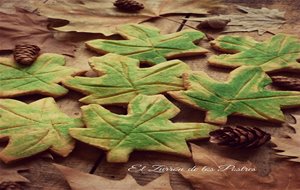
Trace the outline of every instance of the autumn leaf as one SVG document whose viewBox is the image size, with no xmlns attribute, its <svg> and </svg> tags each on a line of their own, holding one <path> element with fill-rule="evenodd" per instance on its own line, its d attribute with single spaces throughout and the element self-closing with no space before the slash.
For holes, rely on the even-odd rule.
<svg viewBox="0 0 300 190">
<path fill-rule="evenodd" d="M 184 63 L 178 60 L 174 60 L 162 63 L 158 65 L 148 68 L 140 68 L 138 60 L 115 54 L 108 54 L 101 57 L 94 57 L 89 60 L 89 62 L 94 71 L 101 75 L 100 77 L 78 77 L 70 78 L 64 81 L 63 84 L 68 87 L 88 95 L 79 101 L 86 103 L 109 104 L 124 104 L 128 102 L 139 94 L 152 95 L 174 90 L 179 90 L 183 89 L 183 82 L 181 77 L 182 73 L 189 70 L 189 67 Z"/>
<path fill-rule="evenodd" d="M 272 142 L 275 143 L 276 147 L 273 148 L 281 152 L 276 152 L 277 155 L 286 156 L 284 157 L 289 157 L 289 160 L 292 161 L 296 162 L 300 162 L 300 150 L 299 152 L 300 144 L 300 133 L 299 129 L 300 115 L 294 115 L 295 119 L 296 119 L 297 123 L 293 125 L 290 125 L 295 128 L 296 133 L 292 134 L 286 134 L 286 137 L 272 137 Z"/>
<path fill-rule="evenodd" d="M 257 31 L 260 36 L 266 32 L 271 32 L 281 27 L 285 22 L 285 18 L 284 16 L 285 12 L 282 12 L 276 9 L 269 9 L 264 7 L 260 9 L 256 9 L 248 7 L 242 6 L 236 6 L 237 9 L 244 14 L 234 14 L 214 16 L 208 17 L 192 18 L 186 19 L 190 21 L 202 22 L 208 19 L 221 19 L 230 20 L 227 27 L 221 33 L 240 32 L 246 32 Z"/>
<path fill-rule="evenodd" d="M 29 180 L 18 173 L 20 171 L 25 171 L 29 169 L 25 168 L 15 167 L 8 168 L 4 168 L 0 167 L 0 184 L 4 182 L 30 182 Z"/>
<path fill-rule="evenodd" d="M 300 56 L 300 44 L 297 38 L 293 36 L 283 34 L 279 34 L 274 36 L 270 39 L 264 42 L 257 42 L 250 37 L 226 36 L 220 36 L 215 40 L 210 43 L 214 48 L 227 53 L 236 53 L 234 54 L 224 54 L 217 56 L 215 55 L 210 57 L 208 61 L 211 65 L 234 68 L 244 65 L 251 66 L 260 66 L 264 71 L 268 72 L 272 72 L 281 70 L 296 71 L 300 71 L 300 64 L 296 61 Z"/>
<path fill-rule="evenodd" d="M 208 149 L 203 148 L 196 145 L 192 145 L 192 149 L 193 159 L 196 165 L 197 170 L 192 172 L 190 171 L 184 171 L 180 172 L 184 178 L 191 182 L 195 190 L 244 190 L 279 190 L 283 189 L 290 190 L 295 190 L 300 188 L 300 183 L 299 179 L 300 175 L 299 172 L 300 166 L 286 162 L 276 162 L 267 176 L 261 176 L 257 175 L 257 169 L 251 162 L 243 162 L 225 157 L 220 154 L 215 153 Z"/>
<path fill-rule="evenodd" d="M 206 111 L 205 121 L 208 122 L 220 124 L 226 124 L 228 115 L 237 115 L 260 119 L 262 120 L 282 122 L 284 121 L 284 116 L 280 108 L 300 106 L 300 93 L 293 91 L 274 91 L 263 89 L 273 81 L 264 73 L 260 67 L 246 67 L 244 66 L 232 71 L 227 81 L 223 82 L 216 81 L 203 72 L 193 72 L 187 73 L 184 77 L 184 82 L 187 89 L 186 91 L 178 91 L 168 92 L 171 96 L 180 101 L 196 108 Z"/>
<path fill-rule="evenodd" d="M 168 60 L 165 58 L 171 58 L 187 56 L 194 55 L 200 55 L 208 52 L 208 50 L 195 45 L 193 41 L 202 39 L 205 35 L 203 33 L 195 30 L 183 30 L 183 31 L 166 35 L 161 35 L 158 28 L 152 27 L 146 25 L 130 24 L 119 26 L 116 32 L 128 40 L 102 40 L 104 39 L 93 40 L 86 42 L 86 46 L 90 49 L 97 52 L 101 54 L 108 53 L 108 52 L 123 55 L 140 60 L 142 62 L 146 62 L 150 64 L 157 64 Z"/>
<path fill-rule="evenodd" d="M 65 78 L 71 75 L 74 75 L 81 72 L 79 70 L 69 67 L 64 66 L 66 61 L 62 55 L 46 53 L 39 56 L 34 63 L 30 66 L 24 66 L 17 63 L 12 58 L 8 58 L 0 57 L 0 97 L 13 97 L 21 95 L 34 94 L 39 94 L 53 96 L 55 97 L 64 95 L 69 91 L 58 84 Z"/>
<path fill-rule="evenodd" d="M 125 190 L 172 190 L 170 184 L 169 175 L 165 174 L 144 186 L 138 185 L 134 178 L 129 175 L 127 175 L 124 179 L 120 180 L 112 180 L 99 176 L 81 172 L 77 170 L 64 166 L 56 164 L 54 166 L 59 169 L 66 179 L 73 190 L 92 190 L 107 189 L 116 190 L 120 189 Z"/>
<path fill-rule="evenodd" d="M 140 23 L 154 18 L 158 18 L 165 15 L 174 14 L 189 14 L 189 13 L 202 15 L 207 13 L 208 10 L 225 7 L 221 5 L 219 0 L 150 0 L 139 0 L 140 3 L 144 4 L 145 9 L 144 9 L 137 13 L 127 13 L 118 10 L 113 4 L 115 0 L 87 0 L 83 1 L 73 0 L 58 0 L 51 3 L 40 4 L 39 9 L 39 13 L 50 18 L 61 19 L 69 21 L 69 24 L 65 25 L 65 26 L 54 28 L 61 31 L 70 31 L 94 33 L 101 33 L 107 36 L 114 34 L 116 26 L 126 23 Z"/>
<path fill-rule="evenodd" d="M 178 114 L 179 109 L 163 96 L 159 95 L 152 96 L 138 95 L 128 105 L 128 115 L 119 115 L 112 113 L 99 105 L 93 104 L 81 107 L 83 114 L 83 119 L 87 127 L 88 128 L 76 129 L 70 129 L 71 136 L 78 140 L 107 151 L 107 161 L 122 163 L 128 161 L 130 153 L 135 150 L 152 151 L 164 152 L 182 156 L 190 157 L 190 153 L 185 140 L 199 139 L 208 137 L 208 133 L 217 127 L 208 124 L 200 123 L 173 123 L 168 120 Z"/>
<path fill-rule="evenodd" d="M 0 153 L 0 159 L 7 163 L 19 159 L 31 156 L 49 149 L 54 152 L 62 156 L 66 156 L 71 152 L 74 147 L 75 142 L 69 134 L 67 129 L 74 128 L 78 128 L 84 126 L 80 119 L 75 119 L 71 118 L 62 112 L 60 111 L 53 98 L 45 98 L 28 104 L 16 100 L 8 99 L 0 99 L 0 139 L 9 139 L 9 143 Z"/>
<path fill-rule="evenodd" d="M 283 88 L 289 90 L 291 90 L 300 91 L 300 78 L 293 77 L 280 75 L 274 75 L 276 76 L 271 76 L 273 82 L 272 85 Z"/>
<path fill-rule="evenodd" d="M 75 50 L 75 46 L 69 42 L 56 40 L 54 36 L 54 32 L 48 29 L 47 27 L 49 23 L 47 18 L 28 12 L 22 9 L 17 9 L 17 13 L 13 14 L 0 13 L 0 29 L 1 33 L 0 38 L 0 51 L 5 50 L 13 50 L 16 44 L 26 43 L 31 44 L 37 45 L 41 48 L 43 52 L 52 53 L 58 53 L 73 56 Z"/>
</svg>

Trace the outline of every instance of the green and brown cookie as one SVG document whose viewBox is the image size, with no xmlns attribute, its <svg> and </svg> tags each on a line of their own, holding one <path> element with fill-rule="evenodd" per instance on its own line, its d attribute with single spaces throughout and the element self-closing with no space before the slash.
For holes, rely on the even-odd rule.
<svg viewBox="0 0 300 190">
<path fill-rule="evenodd" d="M 183 31 L 165 35 L 160 34 L 159 29 L 154 27 L 138 24 L 125 24 L 117 28 L 117 33 L 127 40 L 109 40 L 101 39 L 93 40 L 86 42 L 87 48 L 102 54 L 110 53 L 114 53 L 127 56 L 147 63 L 153 65 L 163 62 L 167 61 L 167 58 L 175 58 L 194 55 L 199 55 L 204 54 L 209 51 L 198 46 L 193 43 L 194 41 L 202 39 L 205 36 L 202 32 L 194 30 L 183 30 Z"/>
<path fill-rule="evenodd" d="M 22 95 L 35 94 L 39 94 L 56 97 L 66 94 L 68 90 L 58 84 L 66 77 L 80 73 L 80 70 L 65 66 L 65 58 L 61 55 L 49 53 L 46 53 L 39 56 L 34 62 L 31 66 L 27 66 L 21 65 L 17 63 L 11 58 L 0 58 L 0 97 L 14 97 Z"/>
<path fill-rule="evenodd" d="M 53 98 L 46 98 L 27 104 L 16 100 L 8 99 L 0 99 L 0 140 L 9 138 L 9 143 L 0 153 L 0 159 L 6 162 L 12 161 L 31 156 L 49 149 L 54 152 L 62 156 L 66 156 L 73 150 L 75 143 L 68 130 L 71 128 L 78 128 L 83 127 L 83 124 L 79 118 L 71 118 L 62 112 L 60 111 Z"/>
<path fill-rule="evenodd" d="M 99 74 L 99 77 L 76 77 L 67 79 L 63 83 L 65 86 L 88 95 L 80 100 L 81 102 L 89 104 L 89 103 L 104 104 L 126 104 L 135 97 L 140 94 L 149 95 L 153 95 L 170 91 L 184 89 L 183 85 L 182 74 L 190 69 L 184 62 L 177 60 L 168 61 L 148 68 L 139 68 L 139 60 L 133 59 L 128 57 L 115 54 L 108 54 L 101 57 L 94 57 L 89 60 L 89 63 L 93 70 Z"/>
<path fill-rule="evenodd" d="M 241 66 L 258 66 L 262 68 L 265 72 L 271 72 L 283 70 L 286 70 L 294 72 L 300 72 L 300 65 L 297 61 L 298 58 L 300 58 L 300 45 L 299 41 L 297 37 L 283 34 L 277 34 L 268 40 L 261 42 L 256 42 L 253 38 L 249 37 L 233 36 L 225 36 L 227 35 L 219 36 L 218 38 L 211 42 L 212 47 L 223 52 L 232 54 L 222 54 L 218 56 L 214 55 L 209 58 L 208 62 L 212 65 L 224 67 L 235 68 Z"/>
<path fill-rule="evenodd" d="M 207 138 L 209 132 L 218 128 L 215 126 L 203 123 L 174 123 L 169 120 L 178 114 L 179 109 L 163 96 L 159 95 L 152 96 L 138 95 L 129 103 L 127 115 L 120 115 L 113 113 L 99 105 L 93 104 L 82 107 L 83 115 L 83 119 L 87 127 L 88 128 L 74 129 L 70 129 L 70 134 L 76 139 L 104 150 L 107 151 L 107 158 L 108 162 L 127 162 L 131 153 L 135 150 L 146 151 L 153 151 L 162 152 L 189 157 L 191 154 L 187 145 L 186 140 L 191 140 L 196 139 Z"/>
<path fill-rule="evenodd" d="M 273 81 L 263 72 L 263 70 L 259 67 L 243 66 L 231 72 L 227 82 L 220 82 L 213 79 L 203 72 L 190 72 L 184 75 L 184 81 L 186 90 L 167 92 L 178 101 L 186 103 L 198 109 L 206 111 L 206 116 L 205 121 L 208 122 L 220 124 L 226 124 L 228 115 L 237 115 L 260 119 L 262 120 L 282 122 L 284 121 L 284 116 L 280 108 L 286 108 L 300 106 L 300 92 L 292 91 L 276 91 L 266 90 L 265 87 Z"/>
</svg>

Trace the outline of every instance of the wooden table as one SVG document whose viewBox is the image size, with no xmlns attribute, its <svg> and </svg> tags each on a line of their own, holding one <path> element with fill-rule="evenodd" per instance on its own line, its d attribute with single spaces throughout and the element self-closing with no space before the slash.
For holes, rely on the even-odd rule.
<svg viewBox="0 0 300 190">
<path fill-rule="evenodd" d="M 102 176 L 115 180 L 124 178 L 131 166 L 136 164 L 140 164 L 149 168 L 153 165 L 164 165 L 170 167 L 190 168 L 194 165 L 191 159 L 183 158 L 171 155 L 148 152 L 136 152 L 132 154 L 128 163 L 124 164 L 115 164 L 107 163 L 105 157 L 105 152 L 77 141 L 76 149 L 66 158 L 62 158 L 53 154 L 54 160 L 49 158 L 49 154 L 41 154 L 18 162 L 8 166 L 0 162 L 0 168 L 20 166 L 28 167 L 30 171 L 21 173 L 32 182 L 25 186 L 25 189 L 59 189 L 66 190 L 70 188 L 61 174 L 50 164 L 53 162 L 74 168 L 84 172 Z M 299 35 L 299 27 L 300 22 L 299 17 L 300 1 L 294 0 L 227 0 L 226 4 L 230 5 L 237 4 L 258 8 L 262 7 L 277 8 L 282 11 L 286 11 L 286 16 L 287 22 L 283 27 L 282 31 Z M 193 142 L 224 154 L 229 154 L 240 160 L 249 160 L 255 163 L 260 175 L 266 175 L 270 170 L 271 163 L 270 158 L 273 152 L 268 145 L 252 151 L 239 150 L 225 151 L 218 147 L 202 141 Z M 59 38 L 67 38 L 77 44 L 78 48 L 74 58 L 68 57 L 66 64 L 85 69 L 89 69 L 87 62 L 87 58 L 97 55 L 85 49 L 83 41 L 100 37 L 100 35 L 94 35 L 69 33 L 69 34 L 58 35 Z M 182 59 L 194 70 L 201 70 L 206 72 L 211 76 L 217 79 L 222 80 L 226 79 L 230 70 L 226 69 L 213 68 L 207 65 L 207 59 L 212 53 L 206 56 L 200 57 L 195 57 Z M 80 117 L 81 113 L 79 108 L 82 104 L 77 101 L 82 95 L 73 91 L 63 97 L 56 99 L 62 111 L 74 117 Z M 279 129 L 277 124 L 236 117 L 229 117 L 229 125 L 237 125 L 258 126 L 275 135 L 285 130 L 290 130 L 285 125 Z M 168 97 L 181 109 L 181 113 L 172 120 L 178 122 L 178 121 L 195 122 L 203 122 L 205 113 L 185 106 Z M 163 19 L 147 22 L 161 29 L 163 33 L 169 33 L 179 31 L 185 28 L 182 24 L 168 21 Z M 171 185 L 174 190 L 188 190 L 193 189 L 191 185 L 176 172 L 170 172 L 171 180 Z M 142 173 L 129 173 L 136 179 L 139 184 L 144 185 L 148 183 L 161 175 L 160 173 L 150 172 Z M 241 33 L 241 35 L 249 35 L 261 40 L 268 38 L 272 34 L 267 34 L 260 36 L 254 31 L 249 33 Z M 8 8 L 21 2 L 20 0 L 4 0 L 0 6 L 5 6 Z M 298 113 L 300 109 L 292 109 L 284 111 L 287 116 L 287 120 L 293 122 L 293 120 L 289 113 Z M 118 113 L 124 112 L 124 108 L 119 108 L 108 106 L 107 107 Z M 27 101 L 31 101 L 42 97 L 37 97 L 24 97 L 19 99 Z M 213 51 L 205 40 L 199 44 L 200 45 Z M 187 22 L 188 25 L 196 26 L 195 24 Z M 178 16 L 172 16 L 172 18 L 178 20 Z M 51 0 L 49 0 L 44 3 L 51 3 Z M 217 36 L 217 34 L 212 35 Z"/>
</svg>

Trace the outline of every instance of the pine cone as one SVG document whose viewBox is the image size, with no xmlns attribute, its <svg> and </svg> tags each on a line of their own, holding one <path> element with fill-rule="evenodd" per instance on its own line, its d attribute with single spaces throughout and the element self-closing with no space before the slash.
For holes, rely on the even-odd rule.
<svg viewBox="0 0 300 190">
<path fill-rule="evenodd" d="M 255 148 L 260 146 L 264 144 L 270 140 L 271 138 L 270 134 L 267 133 L 255 127 L 254 128 L 238 126 L 234 128 L 232 127 L 224 127 L 220 129 L 210 132 L 210 142 L 213 143 L 220 145 L 223 145 L 236 148 Z"/>
<path fill-rule="evenodd" d="M 209 19 L 205 20 L 198 25 L 197 24 L 197 28 L 201 29 L 205 28 L 203 29 L 211 29 L 220 30 L 225 28 L 230 21 L 231 20 L 225 19 Z"/>
<path fill-rule="evenodd" d="M 271 77 L 274 85 L 286 88 L 287 89 L 300 91 L 300 79 L 298 78 L 294 78 L 282 76 L 273 76 Z"/>
<path fill-rule="evenodd" d="M 128 12 L 136 12 L 142 9 L 144 9 L 144 5 L 143 4 L 138 2 L 134 0 L 117 0 L 114 2 L 114 6 L 115 6 L 120 10 Z"/>
<path fill-rule="evenodd" d="M 9 181 L 7 182 L 2 182 L 0 185 L 0 190 L 23 190 L 22 186 L 19 184 L 15 182 L 11 182 Z"/>
<path fill-rule="evenodd" d="M 20 44 L 15 46 L 14 55 L 14 57 L 17 63 L 21 64 L 28 65 L 32 64 L 36 59 L 38 56 L 40 49 L 39 47 L 35 45 L 25 44 Z"/>
</svg>

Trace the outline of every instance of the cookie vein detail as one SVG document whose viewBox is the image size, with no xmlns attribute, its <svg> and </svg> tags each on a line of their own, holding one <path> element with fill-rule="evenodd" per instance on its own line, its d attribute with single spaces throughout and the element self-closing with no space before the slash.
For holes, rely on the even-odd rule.
<svg viewBox="0 0 300 190">
<path fill-rule="evenodd" d="M 209 51 L 205 49 L 197 46 L 192 41 L 203 39 L 204 35 L 203 33 L 195 30 L 186 30 L 179 32 L 171 34 L 163 35 L 160 34 L 158 29 L 150 26 L 133 24 L 126 24 L 118 27 L 118 33 L 127 40 L 93 40 L 86 42 L 86 46 L 90 49 L 95 51 L 101 54 L 110 53 L 116 53 L 121 55 L 125 55 L 153 65 L 166 61 L 166 58 L 173 57 L 171 58 L 183 56 L 191 54 L 203 54 Z"/>
<path fill-rule="evenodd" d="M 54 97 L 61 96 L 67 93 L 68 91 L 67 89 L 59 85 L 62 80 L 68 76 L 74 75 L 80 72 L 79 70 L 69 67 L 63 66 L 65 63 L 63 55 L 53 54 L 48 53 L 40 55 L 34 63 L 30 67 L 25 67 L 16 63 L 12 60 L 8 58 L 0 58 L 0 74 L 1 72 L 0 81 L 0 97 L 13 97 L 22 95 L 33 94 L 38 94 L 54 96 Z"/>
<path fill-rule="evenodd" d="M 69 117 L 60 111 L 53 98 L 45 98 L 29 104 L 23 103 L 16 100 L 8 99 L 0 99 L 0 139 L 7 137 L 9 138 L 9 143 L 0 154 L 0 159 L 7 162 L 31 156 L 46 150 L 50 149 L 58 154 L 62 156 L 66 156 L 71 152 L 74 147 L 74 141 L 68 133 L 68 128 L 79 128 L 84 126 L 80 119 L 74 119 Z"/>
<path fill-rule="evenodd" d="M 64 81 L 63 84 L 68 87 L 88 95 L 79 101 L 86 103 L 109 104 L 123 104 L 127 103 L 132 99 L 139 94 L 152 95 L 174 90 L 179 90 L 183 89 L 183 81 L 181 77 L 182 73 L 188 71 L 189 67 L 184 63 L 178 60 L 169 61 L 147 68 L 139 68 L 139 61 L 128 57 L 114 54 L 108 54 L 101 57 L 94 57 L 89 60 L 89 62 L 93 70 L 97 72 L 100 76 L 91 78 L 89 77 L 78 77 L 70 78 Z"/>
<path fill-rule="evenodd" d="M 119 115 L 112 113 L 99 105 L 92 104 L 82 107 L 84 121 L 87 127 L 82 129 L 70 129 L 70 134 L 75 138 L 81 141 L 92 145 L 107 151 L 107 160 L 110 162 L 127 162 L 129 158 L 130 153 L 136 150 L 143 150 L 163 152 L 175 154 L 183 156 L 191 156 L 186 143 L 186 140 L 206 138 L 209 132 L 217 127 L 208 124 L 200 123 L 172 123 L 169 119 L 175 116 L 180 110 L 176 107 L 163 96 L 159 95 L 152 96 L 138 95 L 129 103 L 127 115 Z"/>
<path fill-rule="evenodd" d="M 224 54 L 217 56 L 211 56 L 208 61 L 211 64 L 217 66 L 221 66 L 234 68 L 245 65 L 252 66 L 260 66 L 264 71 L 268 72 L 272 72 L 280 70 L 285 70 L 287 69 L 295 71 L 300 71 L 300 64 L 296 61 L 300 56 L 300 45 L 299 41 L 295 36 L 291 36 L 282 34 L 277 34 L 270 39 L 264 42 L 257 42 L 253 39 L 249 37 L 229 36 L 219 36 L 218 38 L 211 42 L 211 44 L 214 48 L 227 53 L 235 53 L 233 54 Z"/>
<path fill-rule="evenodd" d="M 176 99 L 199 109 L 207 111 L 205 121 L 213 123 L 225 124 L 229 115 L 238 115 L 251 117 L 266 120 L 280 121 L 280 122 L 284 121 L 284 118 L 280 108 L 300 106 L 300 93 L 292 91 L 272 91 L 264 89 L 267 85 L 271 83 L 271 79 L 266 75 L 260 67 L 255 67 L 243 66 L 231 72 L 228 81 L 223 83 L 214 80 L 202 72 L 189 72 L 184 79 L 187 90 L 185 91 L 179 91 L 167 92 Z"/>
</svg>

